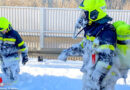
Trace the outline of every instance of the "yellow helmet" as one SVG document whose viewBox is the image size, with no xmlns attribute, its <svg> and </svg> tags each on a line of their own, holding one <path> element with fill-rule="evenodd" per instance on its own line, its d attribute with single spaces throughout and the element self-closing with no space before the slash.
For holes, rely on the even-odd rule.
<svg viewBox="0 0 130 90">
<path fill-rule="evenodd" d="M 8 31 L 9 29 L 10 23 L 7 18 L 3 17 L 0 17 L 0 31 L 3 31 L 7 29 Z"/>
<path fill-rule="evenodd" d="M 88 19 L 91 21 L 95 21 L 99 20 L 103 18 L 107 15 L 106 10 L 106 4 L 105 0 L 82 0 L 84 1 L 80 4 L 79 8 L 84 9 L 82 10 L 88 11 Z"/>
</svg>

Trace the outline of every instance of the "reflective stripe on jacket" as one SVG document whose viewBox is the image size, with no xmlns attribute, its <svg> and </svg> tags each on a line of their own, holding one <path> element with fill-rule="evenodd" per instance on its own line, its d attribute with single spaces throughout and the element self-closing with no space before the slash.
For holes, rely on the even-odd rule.
<svg viewBox="0 0 130 90">
<path fill-rule="evenodd" d="M 116 34 L 115 29 L 112 25 L 107 23 L 103 24 L 94 23 L 91 25 L 89 25 L 84 28 L 84 33 L 85 31 L 84 37 L 88 40 L 92 42 L 93 42 L 93 43 L 92 47 L 93 46 L 96 44 L 94 43 L 97 38 L 99 42 L 97 47 L 96 47 L 99 52 L 98 51 L 98 56 L 99 56 L 98 60 L 103 60 L 105 62 L 109 63 L 111 66 L 112 62 L 112 53 L 113 55 L 116 47 L 116 40 L 117 40 L 116 36 L 117 38 Z M 102 52 L 106 50 L 109 50 L 110 52 L 111 53 L 104 52 Z M 83 46 L 83 43 L 81 43 L 81 46 L 84 47 L 86 46 Z"/>
<path fill-rule="evenodd" d="M 0 33 L 0 54 L 3 56 L 13 56 L 13 53 L 15 53 L 15 54 L 19 52 L 17 51 L 20 51 L 25 52 L 26 48 L 25 44 L 18 32 L 12 29 L 12 30 L 9 31 L 5 34 Z"/>
</svg>

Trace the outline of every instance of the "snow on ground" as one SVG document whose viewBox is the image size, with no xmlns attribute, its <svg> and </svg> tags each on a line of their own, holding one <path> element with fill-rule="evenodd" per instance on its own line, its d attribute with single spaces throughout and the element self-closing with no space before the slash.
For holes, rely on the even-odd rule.
<svg viewBox="0 0 130 90">
<path fill-rule="evenodd" d="M 30 60 L 25 66 L 21 65 L 20 66 L 21 71 L 20 72 L 19 79 L 16 83 L 12 83 L 14 84 L 8 86 L 0 87 L 0 90 L 12 89 L 25 90 L 81 90 L 82 88 L 82 72 L 80 72 L 80 69 L 82 65 L 82 61 L 70 61 L 64 62 L 56 60 L 45 60 L 42 62 L 37 62 L 37 59 L 34 59 L 34 58 Z M 117 84 L 115 88 L 115 90 L 130 90 L 130 73 L 129 71 L 127 81 L 126 79 L 127 84 L 125 86 L 123 79 L 118 80 Z M 0 70 L 0 76 L 4 77 L 4 76 Z"/>
</svg>

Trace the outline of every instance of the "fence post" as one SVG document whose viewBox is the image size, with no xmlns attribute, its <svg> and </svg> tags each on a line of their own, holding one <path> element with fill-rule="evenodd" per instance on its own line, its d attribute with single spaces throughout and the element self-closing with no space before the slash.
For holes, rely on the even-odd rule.
<svg viewBox="0 0 130 90">
<path fill-rule="evenodd" d="M 40 11 L 40 49 L 44 48 L 44 32 L 46 29 L 46 8 L 41 8 Z"/>
</svg>

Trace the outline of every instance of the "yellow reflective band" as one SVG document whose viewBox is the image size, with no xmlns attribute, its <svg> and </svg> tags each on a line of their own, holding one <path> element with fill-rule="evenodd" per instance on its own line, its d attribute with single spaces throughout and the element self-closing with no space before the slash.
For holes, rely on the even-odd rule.
<svg viewBox="0 0 130 90">
<path fill-rule="evenodd" d="M 98 61 L 97 64 L 97 66 L 101 66 L 109 70 L 109 68 L 110 70 L 112 66 L 102 61 Z"/>
<path fill-rule="evenodd" d="M 22 41 L 22 42 L 18 44 L 18 47 L 22 46 L 24 43 L 24 41 Z"/>
<path fill-rule="evenodd" d="M 95 37 L 86 35 L 87 40 L 94 41 L 95 39 Z"/>
<path fill-rule="evenodd" d="M 127 35 L 117 35 L 117 40 L 122 40 L 120 41 L 126 40 L 130 40 L 130 35 L 129 34 Z"/>
<path fill-rule="evenodd" d="M 11 38 L 4 38 L 0 37 L 0 40 L 5 41 L 15 42 L 16 40 L 17 39 Z"/>
<path fill-rule="evenodd" d="M 17 60 L 20 60 L 19 57 L 14 58 Z"/>
<path fill-rule="evenodd" d="M 0 37 L 0 40 L 5 41 L 15 42 L 16 40 L 17 39 L 11 38 L 6 38 Z"/>
<path fill-rule="evenodd" d="M 85 38 L 84 37 L 80 44 L 83 49 L 84 47 L 84 41 L 87 39 Z"/>
<path fill-rule="evenodd" d="M 15 42 L 16 40 L 17 39 L 9 38 L 3 38 L 3 41 L 10 41 Z"/>
<path fill-rule="evenodd" d="M 0 36 L 0 40 L 3 40 L 2 36 L 1 38 Z"/>
<path fill-rule="evenodd" d="M 83 43 L 82 41 L 81 46 L 83 48 L 84 48 Z"/>
<path fill-rule="evenodd" d="M 25 51 L 27 49 L 25 48 L 21 49 L 19 50 L 21 51 Z"/>
<path fill-rule="evenodd" d="M 100 48 L 98 49 L 109 49 L 114 51 L 115 49 L 113 45 L 102 45 L 98 47 Z"/>
<path fill-rule="evenodd" d="M 113 66 L 109 65 L 105 68 L 107 69 L 111 69 L 111 67 Z"/>
<path fill-rule="evenodd" d="M 115 72 L 111 72 L 112 76 L 115 76 L 117 74 Z"/>
</svg>

